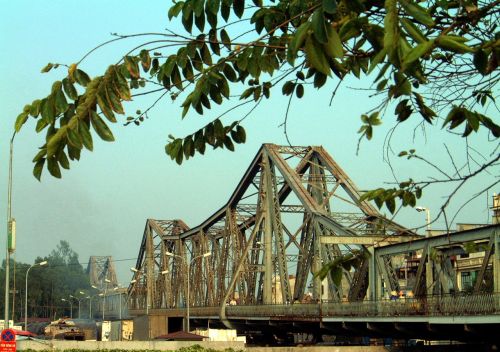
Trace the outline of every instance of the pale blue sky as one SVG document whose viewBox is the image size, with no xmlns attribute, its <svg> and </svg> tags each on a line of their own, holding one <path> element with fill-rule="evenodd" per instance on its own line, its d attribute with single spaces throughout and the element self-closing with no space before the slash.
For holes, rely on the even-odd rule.
<svg viewBox="0 0 500 352">
<path fill-rule="evenodd" d="M 224 204 L 262 143 L 286 144 L 283 131 L 277 126 L 282 122 L 287 102 L 277 88 L 269 103 L 262 104 L 243 124 L 247 130 L 248 143 L 237 148 L 235 153 L 220 150 L 207 152 L 204 157 L 196 157 L 179 167 L 163 152 L 168 133 L 181 137 L 215 117 L 214 113 L 201 117 L 192 113 L 181 123 L 179 102 L 163 101 L 150 113 L 150 118 L 141 127 L 112 125 L 117 142 L 109 143 L 94 140 L 94 153 L 83 152 L 81 162 L 71 164 L 71 171 L 64 171 L 62 180 L 53 179 L 45 170 L 41 184 L 32 175 L 32 159 L 45 136 L 34 133 L 32 119 L 15 139 L 13 213 L 17 221 L 18 237 L 16 259 L 31 263 L 37 255 L 47 255 L 61 239 L 66 240 L 80 255 L 80 260 L 85 263 L 90 255 L 112 255 L 117 262 L 120 282 L 125 283 L 130 279 L 128 268 L 136 262 L 123 259 L 136 258 L 146 218 L 165 219 L 182 218 L 188 225 L 195 226 Z M 64 68 L 44 75 L 39 70 L 49 62 L 72 63 L 79 60 L 89 49 L 111 38 L 109 33 L 129 34 L 143 32 L 161 32 L 166 27 L 180 31 L 178 26 L 168 24 L 167 12 L 170 1 L 76 1 L 72 0 L 44 1 L 0 0 L 3 16 L 0 26 L 0 42 L 2 55 L 0 59 L 0 103 L 2 114 L 0 129 L 0 224 L 6 224 L 8 145 L 16 117 L 26 103 L 47 95 L 53 81 L 65 77 Z M 392 180 L 390 171 L 383 161 L 383 142 L 387 132 L 394 124 L 394 117 L 389 113 L 371 142 L 363 142 L 359 156 L 356 151 L 360 115 L 375 105 L 368 98 L 369 92 L 361 92 L 348 88 L 366 86 L 367 81 L 352 80 L 346 83 L 337 96 L 332 107 L 328 104 L 333 84 L 320 92 L 308 86 L 303 100 L 293 102 L 288 126 L 291 142 L 296 145 L 323 145 L 361 189 L 373 188 Z M 415 148 L 446 169 L 452 168 L 442 143 L 457 153 L 457 164 L 463 164 L 466 144 L 459 138 L 451 138 L 439 128 L 427 128 L 425 135 L 418 129 L 413 143 L 413 129 L 420 118 L 415 116 L 393 136 L 394 152 Z M 109 63 L 117 62 L 125 48 L 134 47 L 132 42 L 125 46 L 115 45 L 96 52 L 80 66 L 90 74 L 101 74 Z M 486 196 L 481 196 L 467 206 L 457 218 L 458 222 L 486 222 L 489 218 Z M 395 163 L 397 173 L 403 180 L 410 176 L 419 179 L 436 174 L 419 162 L 402 160 Z M 490 174 L 473 181 L 474 187 L 469 187 L 450 208 L 455 209 L 474 192 L 493 180 L 499 173 L 498 167 Z M 407 226 L 422 226 L 426 216 L 411 209 L 402 211 L 396 220 Z M 447 189 L 438 188 L 425 195 L 420 204 L 437 211 Z M 490 152 L 492 146 L 484 143 L 485 135 L 470 137 L 470 142 L 483 152 Z M 0 254 L 5 252 L 5 225 L 0 225 Z M 128 107 L 131 114 L 148 100 L 138 99 Z M 240 118 L 236 112 L 224 121 L 229 122 Z M 432 227 L 441 228 L 445 223 L 439 219 Z"/>
</svg>

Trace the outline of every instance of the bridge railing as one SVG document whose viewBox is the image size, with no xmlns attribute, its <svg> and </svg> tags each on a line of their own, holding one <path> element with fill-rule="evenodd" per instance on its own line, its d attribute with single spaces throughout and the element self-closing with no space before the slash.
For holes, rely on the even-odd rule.
<svg viewBox="0 0 500 352">
<path fill-rule="evenodd" d="M 375 317 L 392 316 L 460 316 L 483 315 L 500 315 L 500 294 L 482 294 L 478 295 L 452 295 L 434 296 L 423 298 L 412 298 L 391 300 L 353 302 L 298 303 L 281 305 L 226 306 L 226 315 L 233 318 L 242 317 L 280 317 L 304 319 L 317 319 L 321 317 L 362 317 L 371 316 Z"/>
</svg>

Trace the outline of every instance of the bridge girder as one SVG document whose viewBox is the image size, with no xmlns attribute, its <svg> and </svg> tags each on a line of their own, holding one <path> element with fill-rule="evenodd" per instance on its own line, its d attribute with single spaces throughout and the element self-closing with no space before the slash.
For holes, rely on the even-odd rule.
<svg viewBox="0 0 500 352">
<path fill-rule="evenodd" d="M 336 286 L 329 277 L 324 283 L 314 275 L 323 264 L 352 249 L 365 251 L 369 248 L 416 238 L 415 233 L 384 217 L 368 201 L 360 201 L 361 193 L 349 177 L 322 147 L 292 147 L 263 144 L 227 203 L 197 227 L 189 228 L 180 220 L 147 220 L 134 276 L 135 282 L 129 287 L 130 309 L 153 309 L 183 307 L 188 300 L 191 306 L 219 306 L 223 317 L 226 304 L 265 304 L 326 299 L 339 302 L 343 297 L 359 301 L 366 296 L 368 279 L 367 265 L 361 265 L 359 270 L 343 271 L 342 285 Z M 188 269 L 190 280 L 189 300 L 186 299 Z M 212 253 L 209 257 L 202 256 L 206 252 Z"/>
</svg>

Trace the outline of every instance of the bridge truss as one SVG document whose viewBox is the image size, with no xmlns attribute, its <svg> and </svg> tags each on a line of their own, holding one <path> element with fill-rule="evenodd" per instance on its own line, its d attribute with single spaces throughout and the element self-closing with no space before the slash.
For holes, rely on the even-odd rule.
<svg viewBox="0 0 500 352">
<path fill-rule="evenodd" d="M 367 251 L 371 248 L 387 244 L 403 242 L 416 237 L 414 233 L 381 215 L 370 203 L 360 200 L 361 193 L 349 177 L 322 147 L 291 147 L 265 144 L 260 149 L 226 204 L 198 226 L 190 229 L 180 220 L 148 220 L 144 232 L 133 282 L 129 288 L 129 308 L 142 310 L 184 307 L 187 300 L 192 307 L 221 307 L 221 318 L 224 318 L 226 304 L 235 302 L 239 305 L 282 304 L 308 300 L 355 301 L 363 300 L 367 293 L 368 277 L 368 259 L 355 270 L 343 270 L 341 285 L 336 285 L 330 277 L 322 282 L 315 274 L 326 263 L 351 250 Z M 392 269 L 387 279 L 397 289 L 397 279 Z M 190 280 L 189 299 L 186 299 L 188 269 Z M 390 268 L 391 261 L 383 263 Z"/>
<path fill-rule="evenodd" d="M 102 290 L 111 289 L 118 286 L 118 282 L 113 260 L 111 256 L 90 256 L 87 271 L 90 280 L 90 284 Z"/>
</svg>

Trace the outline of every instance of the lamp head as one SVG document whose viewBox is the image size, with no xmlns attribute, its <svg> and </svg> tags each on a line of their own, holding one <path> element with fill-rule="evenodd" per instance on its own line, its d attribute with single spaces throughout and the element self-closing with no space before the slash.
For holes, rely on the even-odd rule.
<svg viewBox="0 0 500 352">
<path fill-rule="evenodd" d="M 422 206 L 419 206 L 415 207 L 415 210 L 419 212 L 422 212 L 427 210 L 427 208 Z"/>
<path fill-rule="evenodd" d="M 134 272 L 138 272 L 140 270 L 136 269 L 138 268 L 132 267 L 131 266 L 130 271 Z"/>
<path fill-rule="evenodd" d="M 40 266 L 44 266 L 48 264 L 48 262 L 46 261 L 41 261 L 43 262 L 39 262 L 38 265 Z"/>
<path fill-rule="evenodd" d="M 174 254 L 170 252 L 166 251 L 165 254 L 165 255 L 170 256 L 174 256 Z"/>
</svg>

